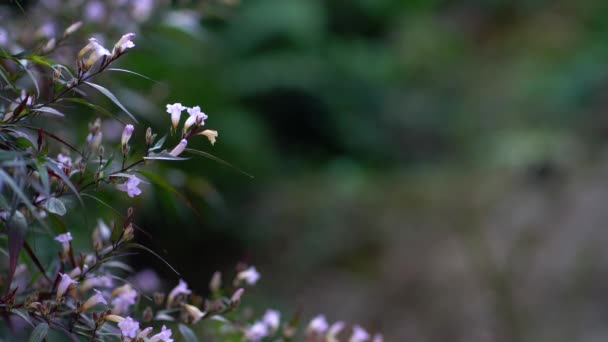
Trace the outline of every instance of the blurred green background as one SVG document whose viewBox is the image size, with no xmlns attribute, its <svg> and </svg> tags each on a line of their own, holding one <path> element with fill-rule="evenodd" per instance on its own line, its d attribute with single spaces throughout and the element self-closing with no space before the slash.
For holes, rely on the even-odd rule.
<svg viewBox="0 0 608 342">
<path fill-rule="evenodd" d="M 198 147 L 226 160 L 254 176 L 250 178 L 210 160 L 197 158 L 179 164 L 180 171 L 159 167 L 165 178 L 192 200 L 196 214 L 171 194 L 150 186 L 155 195 L 137 201 L 136 222 L 153 236 L 141 241 L 161 251 L 193 287 L 203 294 L 215 269 L 231 274 L 237 261 L 255 264 L 263 278 L 245 299 L 259 314 L 267 307 L 281 308 L 287 314 L 301 309 L 304 317 L 324 312 L 330 321 L 341 319 L 384 332 L 388 341 L 599 341 L 608 338 L 608 270 L 607 233 L 608 170 L 607 147 L 608 129 L 608 2 L 601 0 L 475 0 L 242 0 L 231 5 L 203 2 L 177 2 L 141 27 L 134 50 L 120 64 L 163 83 L 155 83 L 120 74 L 111 75 L 140 94 L 116 91 L 120 98 L 158 131 L 166 131 L 169 121 L 163 105 L 174 102 L 200 106 L 209 116 L 206 127 L 219 130 L 218 143 L 212 147 L 202 137 Z M 157 268 L 170 286 L 178 277 L 147 254 L 135 258 L 141 268 Z"/>
</svg>

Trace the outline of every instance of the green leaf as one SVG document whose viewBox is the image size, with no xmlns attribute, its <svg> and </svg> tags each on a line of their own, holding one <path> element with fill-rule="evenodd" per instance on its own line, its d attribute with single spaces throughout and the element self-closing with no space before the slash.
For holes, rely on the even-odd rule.
<svg viewBox="0 0 608 342">
<path fill-rule="evenodd" d="M 164 136 L 156 142 L 154 146 L 149 149 L 150 152 L 160 149 L 164 143 L 167 137 L 167 135 Z"/>
<path fill-rule="evenodd" d="M 127 73 L 135 75 L 143 78 L 156 83 L 162 83 L 139 73 L 130 70 L 115 68 L 108 68 L 107 71 L 115 71 Z"/>
<path fill-rule="evenodd" d="M 39 107 L 41 108 L 36 108 L 32 110 L 35 112 L 37 112 L 46 113 L 62 117 L 66 116 L 65 115 L 59 111 L 51 107 Z"/>
<path fill-rule="evenodd" d="M 183 337 L 184 337 L 184 341 L 189 342 L 199 342 L 199 340 L 193 331 L 187 326 L 183 324 L 179 324 L 179 330 Z"/>
<path fill-rule="evenodd" d="M 43 323 L 38 324 L 32 332 L 28 340 L 28 342 L 39 342 L 43 341 L 46 337 L 48 333 L 49 329 L 49 325 L 48 324 L 43 322 Z"/>
<path fill-rule="evenodd" d="M 13 91 L 17 92 L 17 91 L 14 85 L 11 81 L 8 76 L 8 74 L 4 68 L 0 65 L 0 76 L 13 90 Z"/>
<path fill-rule="evenodd" d="M 79 192 L 74 185 L 70 180 L 66 174 L 61 170 L 51 161 L 51 162 L 46 163 L 47 167 L 54 171 L 54 172 L 68 187 L 75 195 L 79 201 L 83 209 L 84 207 L 84 202 L 83 202 Z"/>
<path fill-rule="evenodd" d="M 11 291 L 11 285 L 19 256 L 21 250 L 23 245 L 28 226 L 25 216 L 18 210 L 15 210 L 12 214 L 7 223 L 8 244 L 9 252 L 9 262 L 7 279 L 6 284 L 6 295 Z"/>
<path fill-rule="evenodd" d="M 209 153 L 203 151 L 187 148 L 186 147 L 185 151 L 193 154 L 202 156 L 208 158 L 228 167 L 233 169 L 253 179 L 255 177 L 254 176 L 236 167 L 224 160 Z"/>
<path fill-rule="evenodd" d="M 15 143 L 19 148 L 24 149 L 30 147 L 34 149 L 35 149 L 35 147 L 30 140 L 24 137 L 19 137 L 15 139 Z"/>
<path fill-rule="evenodd" d="M 174 160 L 178 161 L 183 160 L 188 160 L 189 158 L 176 157 L 165 151 L 162 151 L 164 152 L 149 155 L 149 156 L 143 158 L 146 160 Z"/>
<path fill-rule="evenodd" d="M 107 97 L 126 113 L 133 119 L 135 123 L 138 123 L 137 119 L 125 108 L 112 92 L 111 92 L 107 89 L 97 84 L 90 82 L 83 82 L 85 83 L 101 92 L 103 94 Z"/>
<path fill-rule="evenodd" d="M 61 216 L 65 215 L 67 211 L 65 206 L 63 202 L 59 199 L 54 197 L 50 197 L 46 202 L 45 205 L 46 209 L 50 212 L 58 215 Z"/>
<path fill-rule="evenodd" d="M 0 169 L 0 183 L 4 183 L 8 185 L 15 194 L 26 206 L 30 212 L 39 223 L 46 229 L 50 232 L 49 228 L 45 221 L 41 218 L 36 209 L 31 203 L 30 199 L 25 195 L 17 183 L 13 179 L 10 175 L 5 172 L 4 170 Z"/>
</svg>

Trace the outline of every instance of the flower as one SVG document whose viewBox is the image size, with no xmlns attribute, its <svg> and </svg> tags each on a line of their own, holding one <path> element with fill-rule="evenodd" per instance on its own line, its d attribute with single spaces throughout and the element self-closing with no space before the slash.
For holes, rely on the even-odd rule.
<svg viewBox="0 0 608 342">
<path fill-rule="evenodd" d="M 266 325 L 262 322 L 258 321 L 251 326 L 246 329 L 245 334 L 247 341 L 259 341 L 263 338 L 269 334 L 268 329 Z"/>
<path fill-rule="evenodd" d="M 84 292 L 94 287 L 102 287 L 109 288 L 113 286 L 113 279 L 109 276 L 105 275 L 103 276 L 97 277 L 93 277 L 85 279 L 79 288 L 81 292 Z"/>
<path fill-rule="evenodd" d="M 185 149 L 188 143 L 189 142 L 185 139 L 182 139 L 178 145 L 171 151 L 168 153 L 174 157 L 176 157 L 180 155 Z"/>
<path fill-rule="evenodd" d="M 276 310 L 268 309 L 265 313 L 262 319 L 264 323 L 271 331 L 275 331 L 278 329 L 280 322 L 280 312 Z"/>
<path fill-rule="evenodd" d="M 94 288 L 95 294 L 88 299 L 82 306 L 82 310 L 86 310 L 91 307 L 97 304 L 102 304 L 106 305 L 108 304 L 101 292 L 95 289 Z"/>
<path fill-rule="evenodd" d="M 123 150 L 124 148 L 128 143 L 132 135 L 134 130 L 134 126 L 131 124 L 127 124 L 124 128 L 122 134 L 121 141 L 121 145 L 123 146 Z"/>
<path fill-rule="evenodd" d="M 307 330 L 314 333 L 319 334 L 321 334 L 325 332 L 328 328 L 328 324 L 326 319 L 324 315 L 320 314 L 312 319 L 309 324 Z"/>
<path fill-rule="evenodd" d="M 59 153 L 57 156 L 57 158 L 58 166 L 64 169 L 70 169 L 72 165 L 72 161 L 70 157 L 62 154 L 63 153 Z"/>
<path fill-rule="evenodd" d="M 165 324 L 164 326 L 163 324 L 161 332 L 157 334 L 152 336 L 149 340 L 149 342 L 156 342 L 160 341 L 167 342 L 173 342 L 173 339 L 169 338 L 171 337 L 172 333 L 171 329 L 166 328 Z"/>
<path fill-rule="evenodd" d="M 373 336 L 372 342 L 382 342 L 384 341 L 383 336 L 382 334 L 378 333 Z"/>
<path fill-rule="evenodd" d="M 187 295 L 191 294 L 191 290 L 188 289 L 188 285 L 187 284 L 183 279 L 180 279 L 178 285 L 174 288 L 171 291 L 168 296 L 168 306 L 169 304 L 169 307 L 177 295 L 183 294 Z"/>
<path fill-rule="evenodd" d="M 138 186 L 141 182 L 141 180 L 132 174 L 125 183 L 116 185 L 116 188 L 121 191 L 127 192 L 128 196 L 133 198 L 134 197 L 141 194 L 142 193 L 141 189 L 138 188 Z"/>
<path fill-rule="evenodd" d="M 134 320 L 130 317 L 126 317 L 125 319 L 118 323 L 118 326 L 121 330 L 122 335 L 125 337 L 135 338 L 137 335 L 137 331 L 139 328 L 139 322 L 138 322 Z"/>
<path fill-rule="evenodd" d="M 234 307 L 235 306 L 239 303 L 242 296 L 244 292 L 244 289 L 242 288 L 238 288 L 233 294 L 230 300 L 230 304 Z"/>
<path fill-rule="evenodd" d="M 186 311 L 193 319 L 192 323 L 194 324 L 194 323 L 198 322 L 201 318 L 205 316 L 205 313 L 200 311 L 197 307 L 189 304 L 183 304 L 183 306 Z"/>
<path fill-rule="evenodd" d="M 196 123 L 201 126 L 203 126 L 205 121 L 208 117 L 205 113 L 201 112 L 199 105 L 191 108 L 187 108 L 187 112 L 188 112 L 190 116 L 189 117 L 186 121 L 184 125 L 183 130 L 184 132 L 188 130 L 192 125 Z"/>
<path fill-rule="evenodd" d="M 369 340 L 370 336 L 368 332 L 358 325 L 354 325 L 352 334 L 349 340 L 349 342 L 363 342 Z"/>
<path fill-rule="evenodd" d="M 181 112 L 187 108 L 181 105 L 183 104 L 179 103 L 176 103 L 172 104 L 167 104 L 166 107 L 166 112 L 170 114 L 171 116 L 172 125 L 173 129 L 176 129 L 179 123 L 181 116 Z"/>
<path fill-rule="evenodd" d="M 253 285 L 259 280 L 260 276 L 255 267 L 252 266 L 247 269 L 238 273 L 237 275 L 237 279 L 240 280 L 245 280 L 249 285 Z"/>
<path fill-rule="evenodd" d="M 55 239 L 57 241 L 61 243 L 62 243 L 64 252 L 67 253 L 69 252 L 70 248 L 70 241 L 72 240 L 72 236 L 70 232 L 66 232 L 68 233 L 61 234 L 56 236 Z"/>
<path fill-rule="evenodd" d="M 106 56 L 111 56 L 110 52 L 97 42 L 96 38 L 90 38 L 88 43 L 78 54 L 79 65 L 84 72 L 88 71 L 92 65 L 96 63 L 101 57 Z M 88 53 L 89 57 L 83 62 L 82 61 L 83 57 Z"/>
<path fill-rule="evenodd" d="M 137 292 L 128 284 L 126 284 L 114 290 L 113 295 L 117 296 L 112 301 L 113 308 L 112 313 L 116 314 L 120 314 L 124 313 L 128 311 L 130 305 L 134 304 L 137 296 Z"/>
<path fill-rule="evenodd" d="M 340 321 L 337 321 L 330 326 L 326 337 L 327 342 L 337 342 L 337 335 L 341 332 L 344 327 L 344 323 Z"/>
<path fill-rule="evenodd" d="M 61 277 L 60 281 L 57 287 L 56 298 L 58 302 L 63 296 L 72 284 L 77 284 L 77 282 L 70 278 L 69 274 L 64 274 L 60 273 L 60 277 Z"/>
<path fill-rule="evenodd" d="M 137 340 L 141 340 L 142 342 L 153 329 L 152 327 L 148 327 L 144 329 L 137 335 L 136 341 Z"/>
<path fill-rule="evenodd" d="M 115 45 L 113 50 L 112 55 L 115 56 L 122 53 L 128 49 L 131 48 L 135 47 L 135 45 L 132 41 L 132 39 L 136 37 L 134 33 L 128 33 L 124 35 L 120 38 L 120 39 Z"/>
<path fill-rule="evenodd" d="M 212 145 L 214 145 L 218 136 L 218 132 L 214 130 L 205 130 L 201 132 L 196 135 L 202 135 L 206 136 Z"/>
</svg>

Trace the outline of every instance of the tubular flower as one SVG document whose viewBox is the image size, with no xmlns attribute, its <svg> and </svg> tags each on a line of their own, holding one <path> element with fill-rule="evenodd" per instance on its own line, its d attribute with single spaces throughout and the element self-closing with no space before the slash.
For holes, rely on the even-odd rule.
<svg viewBox="0 0 608 342">
<path fill-rule="evenodd" d="M 88 43 L 78 54 L 78 58 L 82 71 L 85 72 L 89 70 L 93 64 L 95 64 L 101 57 L 106 56 L 110 56 L 111 54 L 110 52 L 97 42 L 96 38 L 90 38 Z M 89 56 L 86 60 L 81 61 L 88 52 Z"/>
<path fill-rule="evenodd" d="M 125 183 L 117 185 L 116 188 L 121 191 L 127 192 L 128 196 L 132 198 L 136 196 L 141 194 L 143 192 L 138 187 L 141 182 L 141 180 L 132 174 Z"/>
<path fill-rule="evenodd" d="M 78 283 L 72 279 L 68 274 L 63 274 L 59 273 L 61 278 L 57 288 L 56 296 L 56 300 L 59 301 L 68 290 L 71 285 L 76 284 Z"/>
<path fill-rule="evenodd" d="M 82 306 L 82 310 L 86 310 L 91 307 L 97 304 L 102 304 L 106 305 L 108 304 L 101 292 L 95 289 L 95 294 L 88 299 Z"/>
<path fill-rule="evenodd" d="M 361 342 L 368 341 L 370 337 L 369 333 L 360 326 L 358 325 L 354 325 L 351 337 L 349 338 L 349 342 Z"/>
<path fill-rule="evenodd" d="M 212 145 L 214 145 L 218 136 L 218 132 L 215 130 L 205 130 L 201 132 L 196 135 L 201 135 L 206 136 Z"/>
<path fill-rule="evenodd" d="M 132 135 L 134 130 L 134 126 L 131 124 L 127 124 L 124 128 L 122 133 L 121 140 L 121 144 L 123 147 L 124 148 L 128 143 Z"/>
<path fill-rule="evenodd" d="M 186 121 L 184 125 L 183 132 L 187 131 L 192 125 L 196 123 L 201 126 L 203 126 L 205 121 L 208 117 L 205 113 L 201 112 L 199 105 L 191 108 L 187 108 L 187 111 L 190 116 L 189 117 Z"/>
<path fill-rule="evenodd" d="M 307 330 L 314 333 L 319 334 L 323 334 L 328 328 L 328 324 L 326 319 L 324 315 L 320 314 L 312 319 L 309 324 Z"/>
<path fill-rule="evenodd" d="M 61 243 L 62 243 L 64 252 L 66 253 L 69 252 L 70 246 L 70 241 L 72 240 L 72 236 L 70 232 L 66 232 L 68 233 L 61 234 L 56 236 L 55 239 L 57 241 Z"/>
<path fill-rule="evenodd" d="M 245 336 L 247 341 L 256 342 L 260 341 L 262 338 L 266 337 L 269 333 L 267 326 L 262 322 L 258 321 L 251 326 L 247 328 L 245 332 Z"/>
<path fill-rule="evenodd" d="M 180 155 L 185 149 L 187 146 L 188 142 L 186 139 L 182 139 L 178 145 L 171 151 L 168 153 L 174 157 L 176 157 Z"/>
<path fill-rule="evenodd" d="M 205 313 L 200 311 L 197 307 L 189 304 L 183 304 L 183 306 L 186 311 L 191 318 L 192 316 L 193 321 L 192 322 L 193 324 L 198 322 L 203 316 L 204 318 Z"/>
<path fill-rule="evenodd" d="M 280 322 L 280 312 L 276 310 L 268 309 L 265 313 L 262 319 L 265 325 L 273 332 L 277 330 L 279 326 Z"/>
<path fill-rule="evenodd" d="M 191 294 L 191 290 L 188 289 L 188 286 L 186 282 L 182 279 L 180 279 L 178 285 L 174 288 L 171 291 L 168 296 L 167 303 L 168 301 L 168 306 L 170 306 L 175 298 L 176 297 L 181 294 L 187 295 Z"/>
<path fill-rule="evenodd" d="M 135 45 L 132 41 L 135 37 L 135 33 L 128 33 L 124 35 L 120 38 L 120 39 L 115 45 L 113 49 L 112 54 L 114 56 L 118 56 L 116 55 L 121 54 L 128 49 L 135 47 Z"/>
<path fill-rule="evenodd" d="M 156 342 L 160 341 L 165 342 L 173 342 L 174 340 L 170 338 L 172 336 L 172 332 L 171 329 L 166 328 L 165 324 L 164 326 L 163 324 L 161 332 L 157 334 L 152 336 L 149 340 L 149 342 Z"/>
<path fill-rule="evenodd" d="M 176 129 L 179 123 L 181 116 L 182 111 L 187 108 L 180 103 L 176 103 L 172 104 L 167 104 L 166 107 L 166 112 L 170 114 L 171 118 L 172 126 L 174 130 Z"/>
<path fill-rule="evenodd" d="M 112 294 L 116 296 L 112 301 L 113 308 L 112 311 L 113 314 L 120 314 L 124 313 L 128 311 L 130 305 L 135 304 L 137 293 L 129 284 L 120 287 L 114 290 Z"/>
</svg>

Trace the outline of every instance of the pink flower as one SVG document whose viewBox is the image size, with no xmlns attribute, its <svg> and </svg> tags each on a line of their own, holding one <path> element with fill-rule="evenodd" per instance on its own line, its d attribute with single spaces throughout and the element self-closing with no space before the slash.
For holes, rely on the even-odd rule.
<svg viewBox="0 0 608 342">
<path fill-rule="evenodd" d="M 137 336 L 137 332 L 139 328 L 139 322 L 135 321 L 130 317 L 126 317 L 125 319 L 118 323 L 118 326 L 121 330 L 122 335 L 125 337 L 135 338 Z"/>
<path fill-rule="evenodd" d="M 188 143 L 189 142 L 185 139 L 182 139 L 178 145 L 171 151 L 168 153 L 174 157 L 176 157 L 180 155 L 185 149 Z"/>
<path fill-rule="evenodd" d="M 172 335 L 172 333 L 171 329 L 167 329 L 165 325 L 163 325 L 162 328 L 161 332 L 157 334 L 152 336 L 149 340 L 149 342 L 156 342 L 160 341 L 167 342 L 173 342 L 174 340 L 170 338 Z"/>
<path fill-rule="evenodd" d="M 119 184 L 116 186 L 118 190 L 122 191 L 127 192 L 128 196 L 133 198 L 134 197 L 141 194 L 143 192 L 138 187 L 141 182 L 141 180 L 132 174 L 125 183 L 121 184 Z"/>
<path fill-rule="evenodd" d="M 167 104 L 166 107 L 166 112 L 170 114 L 173 128 L 174 130 L 178 126 L 181 116 L 182 111 L 187 108 L 180 103 L 176 103 L 172 104 Z"/>
</svg>

